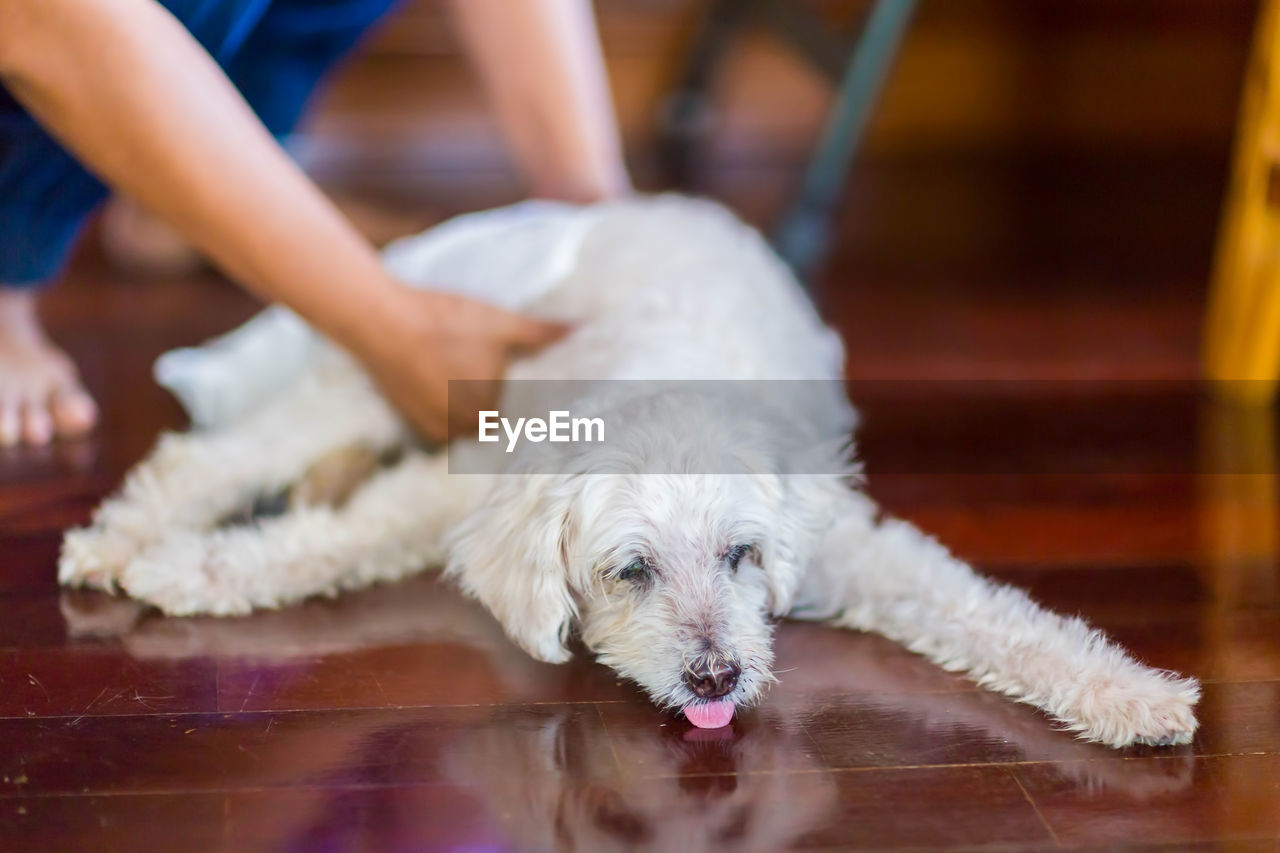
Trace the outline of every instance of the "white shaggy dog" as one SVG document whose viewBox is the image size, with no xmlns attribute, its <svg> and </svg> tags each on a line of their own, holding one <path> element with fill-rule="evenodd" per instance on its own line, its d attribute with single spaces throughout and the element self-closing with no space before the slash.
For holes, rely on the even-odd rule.
<svg viewBox="0 0 1280 853">
<path fill-rule="evenodd" d="M 605 449 L 559 448 L 550 466 L 518 451 L 504 472 L 449 474 L 450 458 L 411 447 L 406 428 L 350 360 L 323 346 L 288 392 L 214 430 L 166 436 L 86 528 L 68 533 L 59 569 L 62 582 L 121 589 L 172 614 L 238 614 L 397 578 L 440 564 L 495 615 L 515 642 L 540 660 L 564 662 L 575 634 L 603 662 L 700 726 L 726 725 L 736 709 L 758 703 L 770 682 L 772 625 L 777 617 L 827 620 L 835 626 L 878 632 L 981 684 L 1045 711 L 1079 736 L 1111 745 L 1188 743 L 1196 728 L 1197 682 L 1141 665 L 1084 622 L 1044 611 L 1019 590 L 988 582 L 908 523 L 879 519 L 874 504 L 839 475 L 854 414 L 841 394 L 809 393 L 796 408 L 766 404 L 747 412 L 730 399 L 620 380 L 826 380 L 814 387 L 838 387 L 843 359 L 839 341 L 821 322 L 790 275 L 756 233 L 713 204 L 670 197 L 603 205 L 578 214 L 572 257 L 526 309 L 576 324 L 563 342 L 512 366 L 507 380 L 583 379 L 570 410 L 598 415 L 620 431 Z M 402 454 L 351 490 L 330 486 L 337 453 L 353 446 L 375 455 Z M 286 513 L 231 526 L 227 518 L 303 480 Z M 769 443 L 785 425 L 791 451 Z"/>
</svg>

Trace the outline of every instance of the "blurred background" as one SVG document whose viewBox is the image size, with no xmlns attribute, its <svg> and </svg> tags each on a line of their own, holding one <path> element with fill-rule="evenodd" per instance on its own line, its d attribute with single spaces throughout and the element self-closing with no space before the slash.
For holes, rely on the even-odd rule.
<svg viewBox="0 0 1280 853">
<path fill-rule="evenodd" d="M 835 217 L 831 252 L 815 276 L 824 310 L 849 341 L 851 378 L 937 378 L 1188 379 L 1197 376 L 1205 298 L 1257 3 L 1248 0 L 920 0 L 878 97 Z M 608 0 L 595 5 L 629 163 L 640 190 L 680 189 L 721 198 L 751 221 L 771 230 L 795 198 L 835 92 L 833 77 L 845 64 L 844 39 L 855 34 L 871 4 L 849 0 L 797 0 L 789 5 L 811 15 L 832 49 L 817 59 L 803 54 L 764 14 L 747 14 L 708 76 L 708 98 L 680 169 L 672 169 L 663 125 L 696 39 L 713 9 L 712 0 Z M 408 233 L 449 215 L 518 200 L 523 191 L 477 77 L 466 62 L 443 1 L 408 0 L 323 88 L 290 148 L 305 166 L 377 241 Z M 49 294 L 45 313 L 73 350 L 105 346 L 102 312 L 128 326 L 137 323 L 102 298 L 76 293 L 77 280 L 118 277 L 139 289 L 138 275 L 105 270 L 91 238 L 69 286 Z M 161 287 L 145 301 L 164 316 L 155 346 L 187 345 L 248 315 L 254 306 L 246 297 L 228 293 L 184 323 L 181 289 Z"/>
<path fill-rule="evenodd" d="M 853 375 L 922 374 L 1183 377 L 1195 374 L 1198 330 L 1256 5 L 1252 0 L 923 0 L 917 7 L 867 129 L 836 223 L 834 252 L 821 277 L 830 310 L 864 317 L 850 328 Z M 832 79 L 759 15 L 732 35 L 710 78 L 710 104 L 682 175 L 663 160 L 663 117 L 711 4 L 705 0 L 609 0 L 595 5 L 628 157 L 641 189 L 681 188 L 722 199 L 760 226 L 771 227 L 794 199 L 833 94 Z M 479 85 L 453 35 L 445 6 L 435 0 L 410 0 L 336 77 L 317 103 L 293 150 L 327 189 L 415 220 L 513 201 L 522 193 Z M 839 0 L 801 0 L 835 36 L 855 32 L 868 4 Z M 397 230 L 402 220 L 393 216 L 372 227 Z"/>
<path fill-rule="evenodd" d="M 1239 462 L 1230 437 L 1226 460 L 1205 461 L 1206 431 L 1197 383 L 1206 298 L 1250 46 L 1260 3 L 1246 0 L 919 0 L 891 64 L 833 215 L 830 249 L 811 277 L 823 313 L 846 340 L 853 395 L 865 414 L 860 443 L 873 473 L 1190 473 L 1194 469 L 1272 471 L 1272 451 Z M 718 198 L 770 233 L 795 203 L 857 32 L 872 4 L 858 0 L 804 0 L 783 4 L 810 24 L 817 53 L 803 51 L 763 0 L 609 0 L 594 3 L 631 172 L 641 191 L 678 189 Z M 378 243 L 452 215 L 515 201 L 525 194 L 482 88 L 455 35 L 446 2 L 409 0 L 327 82 L 289 146 L 297 158 Z M 176 403 L 147 379 L 154 356 L 228 330 L 260 307 L 209 269 L 149 276 L 106 262 L 98 239 L 88 235 L 65 283 L 44 296 L 43 312 L 103 403 L 104 430 L 88 449 L 75 447 L 5 460 L 4 479 L 24 486 L 12 511 L 43 529 L 51 510 L 71 524 L 149 448 L 157 429 L 184 423 Z M 724 50 L 706 74 L 706 96 L 677 159 L 671 156 L 671 106 L 699 38 L 726 8 L 738 11 L 739 26 L 722 30 Z M 56 472 L 75 471 L 72 502 L 61 489 L 44 507 L 32 506 L 28 485 Z M 878 498 L 895 504 L 894 480 L 872 477 Z M 1255 430 L 1271 435 L 1271 415 L 1260 414 Z M 992 407 L 991 398 L 1011 395 L 1015 406 Z M 959 404 L 938 391 L 962 387 Z"/>
<path fill-rule="evenodd" d="M 873 473 L 1189 473 L 1197 469 L 1272 471 L 1272 440 L 1237 463 L 1236 438 L 1227 438 L 1226 462 L 1216 457 L 1218 426 L 1205 424 L 1197 385 L 1206 297 L 1252 35 L 1260 7 L 1252 0 L 919 0 L 894 57 L 835 210 L 830 250 L 811 278 L 824 315 L 846 339 L 854 397 L 866 415 L 860 443 Z M 872 4 L 858 0 L 798 0 L 784 5 L 810 24 L 817 53 L 803 51 L 764 0 L 609 0 L 594 3 L 630 167 L 640 190 L 677 189 L 714 196 L 771 233 L 796 200 L 855 36 Z M 289 148 L 375 241 L 410 233 L 452 214 L 516 201 L 524 195 L 484 92 L 453 31 L 447 4 L 438 0 L 408 0 L 327 83 Z M 11 509 L 18 524 L 74 523 L 150 445 L 157 430 L 184 423 L 176 404 L 147 378 L 155 355 L 229 329 L 260 306 L 209 270 L 147 277 L 107 263 L 91 234 L 65 282 L 46 295 L 42 310 L 103 402 L 104 430 L 91 444 L 5 460 L 3 478 L 22 487 Z M 707 72 L 706 98 L 678 159 L 671 156 L 669 116 L 696 41 L 727 8 L 742 19 L 724 34 L 722 56 Z M 28 484 L 70 470 L 73 485 L 34 507 Z M 872 477 L 877 498 L 897 504 L 895 480 Z M 977 402 L 942 398 L 960 379 Z M 1271 415 L 1263 414 L 1251 430 L 1271 435 Z M 1148 393 L 1129 380 L 1168 381 Z M 1012 390 L 1015 407 L 991 404 Z M 1025 480 L 1004 496 L 1026 496 Z M 921 494 L 908 488 L 901 511 Z"/>
</svg>

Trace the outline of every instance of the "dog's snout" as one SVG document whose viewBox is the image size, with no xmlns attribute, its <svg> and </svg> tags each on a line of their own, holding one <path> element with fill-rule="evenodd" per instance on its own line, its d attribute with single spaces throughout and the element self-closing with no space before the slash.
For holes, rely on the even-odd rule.
<svg viewBox="0 0 1280 853">
<path fill-rule="evenodd" d="M 700 698 L 709 699 L 721 698 L 733 690 L 737 683 L 742 670 L 736 663 L 724 661 L 715 661 L 690 667 L 685 674 L 686 681 L 691 690 Z"/>
</svg>

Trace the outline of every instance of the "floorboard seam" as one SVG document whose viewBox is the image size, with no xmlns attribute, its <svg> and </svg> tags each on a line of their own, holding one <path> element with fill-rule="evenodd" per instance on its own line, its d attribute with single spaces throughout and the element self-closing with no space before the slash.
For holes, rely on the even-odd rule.
<svg viewBox="0 0 1280 853">
<path fill-rule="evenodd" d="M 1038 805 L 1026 789 L 1018 775 L 1012 767 L 1006 767 L 1007 774 L 1015 783 L 1047 832 L 1056 847 L 1062 848 L 1064 845 L 1053 828 L 1042 813 Z"/>
</svg>

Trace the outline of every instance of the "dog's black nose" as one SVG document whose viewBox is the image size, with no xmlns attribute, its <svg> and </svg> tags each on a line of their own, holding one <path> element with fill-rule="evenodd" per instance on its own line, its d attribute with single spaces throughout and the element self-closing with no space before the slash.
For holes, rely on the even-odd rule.
<svg viewBox="0 0 1280 853">
<path fill-rule="evenodd" d="M 700 663 L 686 670 L 685 677 L 687 684 L 699 698 L 710 699 L 721 698 L 733 690 L 741 673 L 741 669 L 736 663 L 719 661 L 711 663 Z"/>
</svg>

